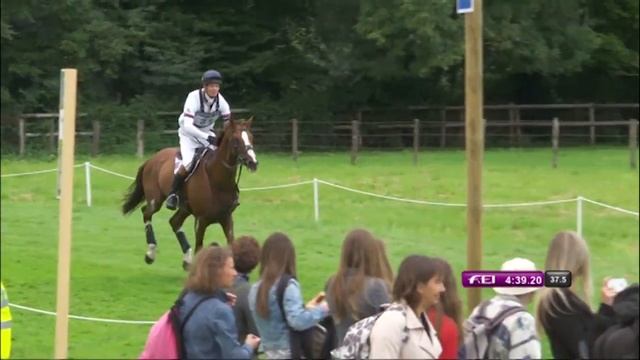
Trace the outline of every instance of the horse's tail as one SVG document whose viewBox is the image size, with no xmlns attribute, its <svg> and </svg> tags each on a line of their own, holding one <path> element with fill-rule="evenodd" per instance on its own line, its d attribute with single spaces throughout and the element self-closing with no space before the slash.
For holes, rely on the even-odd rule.
<svg viewBox="0 0 640 360">
<path fill-rule="evenodd" d="M 140 166 L 138 170 L 137 175 L 134 181 L 130 186 L 128 191 L 124 198 L 124 202 L 122 206 L 122 213 L 126 215 L 130 214 L 134 210 L 141 204 L 144 198 L 143 179 L 143 172 L 146 162 Z"/>
</svg>

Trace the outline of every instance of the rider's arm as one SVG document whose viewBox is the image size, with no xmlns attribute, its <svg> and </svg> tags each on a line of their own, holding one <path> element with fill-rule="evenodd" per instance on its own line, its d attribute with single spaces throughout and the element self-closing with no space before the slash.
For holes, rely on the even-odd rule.
<svg viewBox="0 0 640 360">
<path fill-rule="evenodd" d="M 219 107 L 220 105 L 219 110 L 223 119 L 226 121 L 230 119 L 231 117 L 231 112 L 230 107 L 228 103 L 224 97 L 220 93 L 219 95 L 219 103 L 220 101 Z"/>
<path fill-rule="evenodd" d="M 182 116 L 181 126 L 184 132 L 189 135 L 199 140 L 206 141 L 209 135 L 208 133 L 197 128 L 193 123 L 194 116 L 196 111 L 200 108 L 198 92 L 196 91 L 190 93 L 187 98 L 185 102 L 183 111 Z"/>
</svg>

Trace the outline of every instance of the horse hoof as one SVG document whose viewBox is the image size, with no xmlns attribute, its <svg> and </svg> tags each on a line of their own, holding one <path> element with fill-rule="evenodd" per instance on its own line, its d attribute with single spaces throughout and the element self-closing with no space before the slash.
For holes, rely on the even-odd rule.
<svg viewBox="0 0 640 360">
<path fill-rule="evenodd" d="M 185 271 L 188 271 L 190 268 L 191 264 L 185 261 L 183 261 L 182 266 Z"/>
<path fill-rule="evenodd" d="M 154 262 L 154 259 L 145 254 L 145 263 L 150 265 L 151 264 Z"/>
</svg>

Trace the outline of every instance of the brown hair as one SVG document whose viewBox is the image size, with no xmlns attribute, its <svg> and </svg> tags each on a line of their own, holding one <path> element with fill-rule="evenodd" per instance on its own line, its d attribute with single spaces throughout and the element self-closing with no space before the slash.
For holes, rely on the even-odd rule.
<svg viewBox="0 0 640 360">
<path fill-rule="evenodd" d="M 356 310 L 358 295 L 362 290 L 366 277 L 370 277 L 383 278 L 383 270 L 380 261 L 379 247 L 375 239 L 371 233 L 364 229 L 354 229 L 347 234 L 343 242 L 340 264 L 338 271 L 334 277 L 331 286 L 332 296 L 335 302 L 336 310 L 334 314 L 337 319 L 344 319 L 350 311 L 352 315 L 357 320 Z"/>
<path fill-rule="evenodd" d="M 260 260 L 261 249 L 259 244 L 253 236 L 241 236 L 232 243 L 231 248 L 233 253 L 235 268 L 238 273 L 249 274 L 258 264 Z"/>
<path fill-rule="evenodd" d="M 378 268 L 380 268 L 381 274 L 381 278 L 386 282 L 391 290 L 393 283 L 393 271 L 388 258 L 386 250 L 385 242 L 380 239 L 375 239 L 377 247 L 377 251 L 378 255 L 376 260 L 378 262 L 376 266 Z"/>
<path fill-rule="evenodd" d="M 435 324 L 436 331 L 440 331 L 440 328 L 443 314 L 451 318 L 455 322 L 460 338 L 462 335 L 462 302 L 458 294 L 456 278 L 450 265 L 446 260 L 439 258 L 435 258 L 436 263 L 437 261 L 442 272 L 443 280 L 443 284 L 446 290 L 441 296 L 441 301 L 435 305 L 437 312 Z"/>
<path fill-rule="evenodd" d="M 567 270 L 571 272 L 574 283 L 581 283 L 581 288 L 580 297 L 589 307 L 591 291 L 590 260 L 589 250 L 586 241 L 576 233 L 572 231 L 563 231 L 556 234 L 552 240 L 549 246 L 545 263 L 545 270 Z M 541 290 L 537 310 L 538 325 L 547 326 L 547 316 L 556 316 L 560 313 L 562 308 L 570 308 L 569 300 L 561 289 L 555 288 L 545 288 Z M 574 291 L 577 287 L 572 286 L 569 290 Z M 563 306 L 558 302 L 563 302 Z"/>
<path fill-rule="evenodd" d="M 203 294 L 212 294 L 217 290 L 221 288 L 220 281 L 220 274 L 224 267 L 227 260 L 232 257 L 231 250 L 225 247 L 205 247 L 199 251 L 195 258 L 194 264 L 192 265 L 185 283 L 185 289 Z"/>
<path fill-rule="evenodd" d="M 434 259 L 423 255 L 410 255 L 403 260 L 398 270 L 393 290 L 393 295 L 394 301 L 406 301 L 409 306 L 414 309 L 420 304 L 421 296 L 417 290 L 417 285 L 426 283 L 436 276 L 441 276 L 442 272 L 438 262 Z"/>
<path fill-rule="evenodd" d="M 279 232 L 275 232 L 268 237 L 263 245 L 260 264 L 260 278 L 261 282 L 258 288 L 256 303 L 257 313 L 264 318 L 269 317 L 269 303 L 268 298 L 270 289 L 278 278 L 285 274 L 296 277 L 296 266 L 295 249 L 290 239 L 286 234 Z"/>
</svg>

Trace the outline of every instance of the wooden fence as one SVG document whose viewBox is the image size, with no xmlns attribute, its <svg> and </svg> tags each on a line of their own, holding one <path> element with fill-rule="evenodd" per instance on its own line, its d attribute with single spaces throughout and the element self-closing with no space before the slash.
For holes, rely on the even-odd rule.
<svg viewBox="0 0 640 360">
<path fill-rule="evenodd" d="M 524 135 L 523 128 L 550 128 L 550 132 L 546 132 L 551 138 L 552 149 L 556 155 L 559 146 L 560 128 L 573 127 L 588 127 L 588 144 L 596 144 L 597 138 L 596 127 L 628 126 L 628 140 L 630 151 L 630 165 L 635 167 L 637 162 L 636 156 L 638 128 L 637 119 L 608 121 L 596 118 L 596 110 L 605 109 L 625 109 L 634 111 L 633 115 L 637 114 L 638 104 L 581 104 L 521 105 L 510 104 L 506 105 L 485 105 L 485 111 L 505 111 L 509 120 L 490 120 L 485 123 L 486 129 L 508 129 L 509 145 L 520 146 Z M 353 115 L 355 120 L 330 124 L 326 124 L 333 133 L 341 132 L 345 136 L 350 136 L 351 162 L 356 164 L 358 153 L 362 148 L 363 138 L 383 135 L 362 134 L 362 126 L 374 127 L 381 131 L 388 133 L 395 131 L 412 133 L 413 162 L 417 164 L 420 151 L 423 146 L 420 141 L 427 132 L 429 136 L 439 138 L 438 145 L 443 148 L 447 146 L 447 139 L 453 135 L 460 136 L 464 133 L 464 106 L 436 107 L 415 107 L 407 108 L 411 111 L 436 111 L 440 113 L 440 119 L 434 121 L 432 116 L 428 121 L 415 118 L 411 121 L 384 121 L 374 122 L 367 119 L 363 120 L 372 109 L 362 109 Z M 24 114 L 18 119 L 19 155 L 25 155 L 27 145 L 27 139 L 37 137 L 48 137 L 47 148 L 51 153 L 55 152 L 57 133 L 57 112 L 46 114 Z M 520 112 L 532 109 L 586 111 L 588 115 L 586 121 L 560 121 L 557 117 L 552 120 L 524 120 Z M 304 146 L 300 130 L 311 123 L 292 119 L 289 124 L 283 124 L 291 131 L 290 144 L 292 156 L 296 160 L 300 152 L 300 148 Z M 79 131 L 76 135 L 91 137 L 91 155 L 100 154 L 101 122 L 93 119 L 91 131 Z M 135 135 L 137 156 L 143 157 L 145 152 L 145 120 L 138 120 Z M 48 121 L 48 132 L 27 132 L 27 121 L 33 120 Z M 257 121 L 254 126 L 254 134 L 266 134 L 265 129 L 261 129 Z M 177 117 L 177 113 L 163 112 L 155 115 Z M 159 131 L 163 134 L 177 134 L 177 129 Z M 248 113 L 248 109 L 234 109 L 234 114 Z M 552 162 L 557 165 L 557 155 Z M 450 119 L 453 112 L 455 120 Z M 88 114 L 79 114 L 80 118 Z"/>
</svg>

